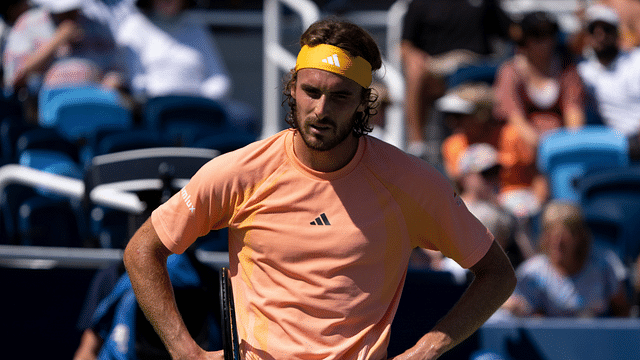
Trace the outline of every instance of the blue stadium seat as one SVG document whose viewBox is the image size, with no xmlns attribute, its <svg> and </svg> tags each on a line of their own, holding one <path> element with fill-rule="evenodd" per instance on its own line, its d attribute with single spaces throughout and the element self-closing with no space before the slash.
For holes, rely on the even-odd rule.
<svg viewBox="0 0 640 360">
<path fill-rule="evenodd" d="M 92 139 L 94 151 L 94 156 L 107 154 L 130 150 L 150 148 L 168 147 L 172 144 L 162 136 L 159 132 L 146 129 L 134 129 L 126 131 L 102 132 Z"/>
<path fill-rule="evenodd" d="M 75 144 L 63 138 L 55 129 L 47 128 L 36 128 L 23 132 L 17 139 L 15 146 L 16 161 L 18 161 L 22 153 L 27 150 L 32 149 L 49 150 L 68 155 L 74 162 L 79 162 L 79 147 Z"/>
<path fill-rule="evenodd" d="M 500 65 L 500 62 L 488 63 L 472 64 L 459 68 L 447 78 L 447 88 L 453 88 L 464 83 L 477 82 L 484 82 L 490 84 L 494 82 L 497 71 Z"/>
<path fill-rule="evenodd" d="M 20 205 L 18 220 L 18 230 L 21 245 L 34 246 L 49 246 L 78 247 L 82 246 L 82 242 L 76 215 L 69 202 L 63 199 L 53 199 L 40 196 L 36 196 L 28 199 Z"/>
<path fill-rule="evenodd" d="M 629 167 L 628 143 L 626 137 L 617 131 L 604 126 L 590 125 L 579 129 L 571 130 L 563 128 L 546 133 L 542 136 L 538 150 L 537 165 L 539 170 L 548 176 L 552 198 L 576 202 L 580 201 L 580 194 L 575 187 L 576 183 L 585 173 L 599 169 Z"/>
<path fill-rule="evenodd" d="M 595 239 L 612 244 L 618 251 L 623 261 L 628 264 L 634 261 L 640 252 L 640 241 L 637 234 L 640 224 L 639 218 L 640 214 L 640 166 L 632 166 L 626 168 L 608 169 L 587 173 L 578 183 L 578 190 L 581 200 L 580 204 L 584 212 L 587 223 L 590 227 Z"/>
<path fill-rule="evenodd" d="M 86 84 L 84 85 L 77 85 L 49 88 L 45 88 L 41 90 L 38 96 L 38 121 L 41 126 L 46 127 L 55 127 L 57 122 L 59 107 L 77 102 L 99 104 L 120 104 L 120 94 L 116 91 L 103 88 L 96 84 Z"/>
<path fill-rule="evenodd" d="M 43 171 L 71 177 L 78 179 L 82 179 L 83 175 L 83 171 L 79 164 L 73 160 L 70 156 L 62 152 L 53 150 L 33 149 L 23 150 L 19 159 L 19 164 Z"/>
<path fill-rule="evenodd" d="M 143 122 L 146 128 L 159 131 L 163 134 L 176 146 L 192 146 L 195 141 L 204 136 L 219 132 L 228 125 L 228 116 L 222 103 L 204 97 L 181 95 L 169 95 L 150 98 L 143 107 Z"/>
<path fill-rule="evenodd" d="M 193 145 L 195 147 L 213 149 L 220 151 L 220 153 L 224 153 L 238 149 L 247 145 L 257 140 L 257 136 L 251 133 L 244 131 L 223 131 L 225 132 L 218 133 L 203 137 L 195 142 Z"/>
<path fill-rule="evenodd" d="M 4 163 L 17 163 L 16 146 L 19 137 L 28 130 L 36 129 L 37 126 L 29 124 L 23 121 L 10 117 L 5 117 L 0 122 L 0 150 L 1 158 Z"/>
<path fill-rule="evenodd" d="M 2 213 L 2 217 L 5 239 L 5 244 L 16 245 L 20 242 L 18 227 L 18 217 L 20 206 L 22 203 L 28 199 L 38 195 L 34 189 L 27 186 L 16 184 L 6 185 L 0 194 L 0 210 Z"/>
</svg>

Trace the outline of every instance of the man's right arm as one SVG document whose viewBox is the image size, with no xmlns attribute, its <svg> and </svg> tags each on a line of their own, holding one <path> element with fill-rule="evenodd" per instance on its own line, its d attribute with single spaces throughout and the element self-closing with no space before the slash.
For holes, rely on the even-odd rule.
<svg viewBox="0 0 640 360">
<path fill-rule="evenodd" d="M 167 257 L 172 253 L 161 241 L 149 218 L 138 230 L 127 245 L 124 254 L 124 262 L 134 291 L 138 302 L 145 315 L 159 335 L 173 359 L 223 359 L 222 352 L 211 353 L 207 354 L 194 340 L 190 335 L 177 307 L 167 268 Z"/>
</svg>

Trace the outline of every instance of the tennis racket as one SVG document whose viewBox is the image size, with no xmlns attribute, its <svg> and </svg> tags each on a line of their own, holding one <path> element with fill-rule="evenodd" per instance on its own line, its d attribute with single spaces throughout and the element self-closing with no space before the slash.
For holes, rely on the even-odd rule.
<svg viewBox="0 0 640 360">
<path fill-rule="evenodd" d="M 221 308 L 222 336 L 224 355 L 225 360 L 240 360 L 239 347 L 239 340 L 237 330 L 235 311 L 232 288 L 229 271 L 226 267 L 222 267 L 220 271 L 220 292 Z"/>
</svg>

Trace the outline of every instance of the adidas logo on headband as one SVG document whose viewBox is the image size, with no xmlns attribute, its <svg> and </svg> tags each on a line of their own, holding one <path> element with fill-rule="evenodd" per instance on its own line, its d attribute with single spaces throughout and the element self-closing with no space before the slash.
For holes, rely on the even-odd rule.
<svg viewBox="0 0 640 360">
<path fill-rule="evenodd" d="M 333 54 L 333 55 L 321 60 L 323 63 L 327 63 L 335 66 L 340 67 L 340 63 L 337 54 Z"/>
<path fill-rule="evenodd" d="M 352 57 L 345 51 L 338 47 L 326 44 L 321 44 L 311 47 L 305 44 L 298 55 L 296 63 L 295 71 L 306 68 L 313 68 L 332 72 L 343 76 L 356 82 L 365 88 L 370 87 L 372 80 L 372 69 L 370 63 L 360 56 Z"/>
</svg>

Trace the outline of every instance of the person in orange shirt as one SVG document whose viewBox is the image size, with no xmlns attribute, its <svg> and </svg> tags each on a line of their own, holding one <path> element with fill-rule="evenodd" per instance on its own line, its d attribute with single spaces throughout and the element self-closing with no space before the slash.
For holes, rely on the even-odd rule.
<svg viewBox="0 0 640 360">
<path fill-rule="evenodd" d="M 328 19 L 313 23 L 300 37 L 301 50 L 284 91 L 291 111 L 287 116 L 291 128 L 240 149 L 217 157 L 202 167 L 185 187 L 158 208 L 133 236 L 125 250 L 124 260 L 139 304 L 175 359 L 223 359 L 223 351 L 207 353 L 192 340 L 175 306 L 165 264 L 169 254 L 183 252 L 201 236 L 214 229 L 228 227 L 230 269 L 242 359 L 386 359 L 392 321 L 398 305 L 412 248 L 419 247 L 438 250 L 475 274 L 475 280 L 449 313 L 414 346 L 394 359 L 435 359 L 476 331 L 508 297 L 515 286 L 515 275 L 508 259 L 489 231 L 469 212 L 446 178 L 424 161 L 367 134 L 375 97 L 370 88 L 373 71 L 381 67 L 380 51 L 371 36 L 359 26 L 343 21 Z"/>
<path fill-rule="evenodd" d="M 445 138 L 441 146 L 444 168 L 450 179 L 457 179 L 460 174 L 458 163 L 460 158 L 470 145 L 480 143 L 487 143 L 497 148 L 499 144 L 500 133 L 505 121 L 498 121 L 493 115 L 493 92 L 490 84 L 484 83 L 465 83 L 448 91 L 446 95 L 436 101 L 437 109 L 444 114 L 447 125 L 452 130 L 452 134 Z"/>
</svg>

